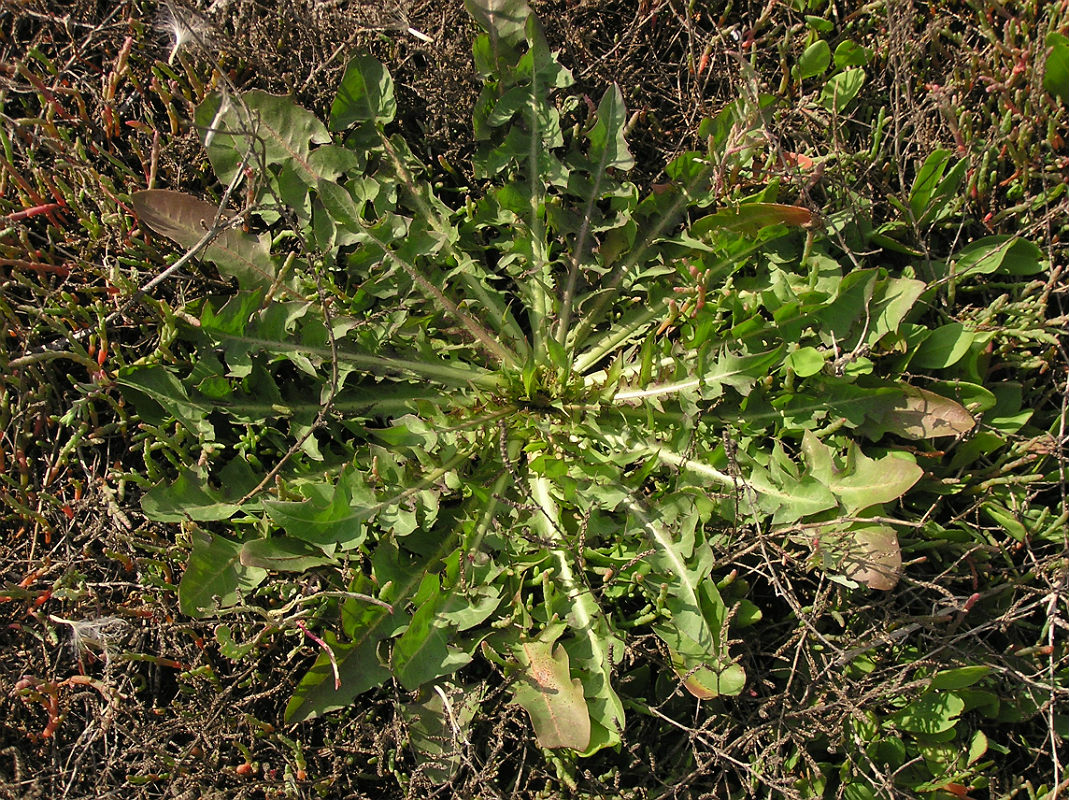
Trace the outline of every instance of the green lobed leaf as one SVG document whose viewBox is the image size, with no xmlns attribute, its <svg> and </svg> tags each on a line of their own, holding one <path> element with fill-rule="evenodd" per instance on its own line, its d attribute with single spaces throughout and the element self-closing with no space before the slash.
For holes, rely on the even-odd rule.
<svg viewBox="0 0 1069 800">
<path fill-rule="evenodd" d="M 193 534 L 193 548 L 178 587 L 179 606 L 182 613 L 195 618 L 211 616 L 216 610 L 229 607 L 237 603 L 242 593 L 255 589 L 267 576 L 267 571 L 256 567 L 243 565 L 240 561 L 242 544 L 210 532 L 195 530 Z"/>
<path fill-rule="evenodd" d="M 745 671 L 730 659 L 721 634 L 728 611 L 715 585 L 708 577 L 713 558 L 711 549 L 705 543 L 695 546 L 695 529 L 700 523 L 695 508 L 681 509 L 686 521 L 675 519 L 672 531 L 640 506 L 639 502 L 628 497 L 624 503 L 657 551 L 648 561 L 661 585 L 667 589 L 669 599 L 664 603 L 670 619 L 653 626 L 654 632 L 664 641 L 672 655 L 673 667 L 687 690 L 699 699 L 738 694 L 745 685 Z"/>
<path fill-rule="evenodd" d="M 535 640 L 519 643 L 512 648 L 522 673 L 513 687 L 513 700 L 524 708 L 530 716 L 538 744 L 546 748 L 568 748 L 578 751 L 587 750 L 591 737 L 591 721 L 581 681 L 571 677 L 568 653 L 561 645 L 554 646 L 553 640 Z"/>
<path fill-rule="evenodd" d="M 160 522 L 209 521 L 227 520 L 233 517 L 241 507 L 233 502 L 223 492 L 210 486 L 205 475 L 201 472 L 186 469 L 181 471 L 173 483 L 169 484 L 162 482 L 145 494 L 141 501 L 142 508 L 147 517 Z"/>
<path fill-rule="evenodd" d="M 314 145 L 330 144 L 332 140 L 326 126 L 313 114 L 295 103 L 290 97 L 270 94 L 259 89 L 242 93 L 240 101 L 218 94 L 209 95 L 197 108 L 195 118 L 215 173 L 223 184 L 230 184 L 244 163 L 252 168 L 273 167 L 288 169 L 305 186 L 314 187 L 319 179 L 330 176 L 331 164 L 318 164 L 310 159 Z"/>
<path fill-rule="evenodd" d="M 321 652 L 313 666 L 303 676 L 286 708 L 285 717 L 287 723 L 301 722 L 347 706 L 360 694 L 391 679 L 391 672 L 381 661 L 378 653 L 379 643 L 394 634 L 398 625 L 404 622 L 406 615 L 399 608 L 392 611 L 352 598 L 342 610 L 348 641 L 342 640 L 331 630 L 325 631 L 322 637 L 333 653 L 341 686 L 335 687 L 334 667 L 328 654 Z"/>
<path fill-rule="evenodd" d="M 466 664 L 471 660 L 469 655 L 450 644 L 453 628 L 443 623 L 439 613 L 446 598 L 440 590 L 439 575 L 429 574 L 424 577 L 417 595 L 418 606 L 405 632 L 394 644 L 392 659 L 394 675 L 408 691 L 412 691 L 427 683 L 450 674 Z"/>
<path fill-rule="evenodd" d="M 626 121 L 626 110 L 622 93 L 618 85 L 614 84 L 606 90 L 598 107 L 595 123 L 586 134 L 589 141 L 589 160 L 595 165 L 594 174 L 599 176 L 607 169 L 629 170 L 636 164 L 628 147 L 624 133 Z"/>
<path fill-rule="evenodd" d="M 374 514 L 377 503 L 374 494 L 355 471 L 347 470 L 339 478 L 336 484 L 316 483 L 301 485 L 298 490 L 307 497 L 301 501 L 282 501 L 267 499 L 263 501 L 263 506 L 271 520 L 284 528 L 289 535 L 315 545 L 338 545 L 344 550 L 351 550 L 360 546 L 365 537 L 364 523 Z"/>
<path fill-rule="evenodd" d="M 170 414 L 202 441 L 211 441 L 215 439 L 214 429 L 207 417 L 211 410 L 208 405 L 191 400 L 185 387 L 172 373 L 163 367 L 158 365 L 149 367 L 128 367 L 121 369 L 116 379 L 119 385 L 134 389 L 146 395 L 158 403 Z"/>
<path fill-rule="evenodd" d="M 849 443 L 843 465 L 837 464 L 831 449 L 808 430 L 803 434 L 802 451 L 811 475 L 831 491 L 848 513 L 852 514 L 870 507 L 898 499 L 920 479 L 924 471 L 906 453 L 890 453 L 878 459 L 869 459 L 854 442 Z"/>
<path fill-rule="evenodd" d="M 764 513 L 771 514 L 775 524 L 787 524 L 836 507 L 837 503 L 836 497 L 826 484 L 807 474 L 800 474 L 796 464 L 784 464 L 782 460 L 776 458 L 766 467 L 752 465 L 745 484 L 756 493 L 756 504 Z"/>
<path fill-rule="evenodd" d="M 554 611 L 568 620 L 574 636 L 563 643 L 577 672 L 583 676 L 582 685 L 591 721 L 590 742 L 584 754 L 588 755 L 602 748 L 618 744 L 625 724 L 623 704 L 612 685 L 613 664 L 622 656 L 623 643 L 599 605 L 589 587 L 580 583 L 573 569 L 569 548 L 562 538 L 562 525 L 560 508 L 553 494 L 553 485 L 546 477 L 538 476 L 530 479 L 531 498 L 540 510 L 532 519 L 533 526 L 545 540 L 552 543 L 551 551 L 559 578 L 561 597 Z"/>
</svg>

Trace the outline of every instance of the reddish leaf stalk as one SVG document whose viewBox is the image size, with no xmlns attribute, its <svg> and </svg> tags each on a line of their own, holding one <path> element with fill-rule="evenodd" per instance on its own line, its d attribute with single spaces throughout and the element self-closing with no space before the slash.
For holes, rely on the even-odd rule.
<svg viewBox="0 0 1069 800">
<path fill-rule="evenodd" d="M 324 640 L 313 633 L 299 620 L 296 625 L 303 633 L 319 645 L 326 653 L 331 663 L 334 676 L 335 686 L 336 691 L 340 689 L 341 685 L 339 670 L 335 655 L 330 647 Z"/>
</svg>

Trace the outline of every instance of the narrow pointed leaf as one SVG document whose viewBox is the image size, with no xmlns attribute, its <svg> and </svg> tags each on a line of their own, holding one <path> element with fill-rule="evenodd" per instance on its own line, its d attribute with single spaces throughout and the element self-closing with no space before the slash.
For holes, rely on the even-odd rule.
<svg viewBox="0 0 1069 800">
<path fill-rule="evenodd" d="M 596 123 L 587 134 L 590 144 L 590 160 L 596 167 L 595 172 L 599 174 L 609 168 L 628 170 L 632 168 L 635 162 L 628 148 L 624 134 L 626 119 L 626 110 L 622 93 L 618 85 L 613 84 L 605 93 L 598 107 Z"/>
<path fill-rule="evenodd" d="M 747 233 L 756 233 L 762 228 L 772 225 L 782 224 L 792 226 L 809 226 L 814 220 L 813 212 L 805 207 L 774 203 L 746 203 L 735 209 L 724 209 L 695 221 L 690 230 L 693 236 L 700 237 L 710 231 L 719 229 Z"/>
</svg>

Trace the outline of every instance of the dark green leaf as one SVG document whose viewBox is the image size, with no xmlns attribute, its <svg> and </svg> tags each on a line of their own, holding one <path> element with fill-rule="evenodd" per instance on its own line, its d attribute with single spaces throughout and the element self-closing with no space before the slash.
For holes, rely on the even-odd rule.
<svg viewBox="0 0 1069 800">
<path fill-rule="evenodd" d="M 198 618 L 211 616 L 214 611 L 231 606 L 239 601 L 241 593 L 255 589 L 267 576 L 266 570 L 244 565 L 240 563 L 241 544 L 209 532 L 195 530 L 193 536 L 193 549 L 179 585 L 178 593 L 180 609 L 186 615 Z"/>
<path fill-rule="evenodd" d="M 1069 104 L 1069 38 L 1060 33 L 1052 32 L 1046 38 L 1045 43 L 1049 50 L 1045 61 L 1043 82 L 1043 86 L 1046 91 L 1060 99 L 1064 104 Z"/>
<path fill-rule="evenodd" d="M 336 563 L 336 559 L 325 554 L 323 550 L 300 540 L 282 536 L 275 536 L 267 538 L 253 539 L 246 542 L 241 549 L 240 560 L 242 565 L 261 568 L 266 570 L 290 572 L 304 572 L 315 567 Z"/>
<path fill-rule="evenodd" d="M 821 38 L 807 47 L 799 59 L 794 69 L 795 78 L 804 79 L 816 76 L 825 72 L 831 62 L 832 55 L 829 44 Z"/>
<path fill-rule="evenodd" d="M 333 132 L 343 130 L 356 123 L 372 122 L 378 125 L 384 125 L 393 121 L 396 111 L 392 78 L 386 68 L 377 60 L 369 56 L 358 56 L 349 62 L 331 108 L 329 127 Z"/>
<path fill-rule="evenodd" d="M 403 612 L 396 610 L 392 613 L 376 605 L 367 604 L 355 598 L 347 602 L 343 612 L 350 641 L 341 641 L 332 631 L 324 631 L 323 638 L 332 651 L 337 665 L 340 687 L 335 688 L 334 668 L 328 655 L 321 652 L 314 664 L 302 678 L 285 711 L 286 721 L 291 723 L 305 721 L 333 710 L 346 707 L 360 694 L 390 679 L 391 673 L 380 660 L 378 653 L 379 642 L 393 634 L 398 624 L 405 619 Z"/>
<path fill-rule="evenodd" d="M 207 417 L 211 410 L 209 406 L 192 401 L 182 383 L 170 372 L 160 366 L 127 368 L 120 371 L 117 381 L 120 385 L 135 389 L 151 398 L 162 406 L 166 412 L 170 414 L 202 440 L 209 441 L 214 440 L 214 429 Z"/>
<path fill-rule="evenodd" d="M 425 577 L 418 595 L 429 595 L 422 600 L 405 632 L 394 645 L 392 662 L 396 676 L 405 688 L 412 691 L 425 684 L 455 671 L 470 661 L 470 656 L 450 645 L 452 629 L 438 617 L 444 596 L 439 592 L 439 577 L 432 574 Z"/>
<path fill-rule="evenodd" d="M 240 508 L 224 496 L 223 492 L 209 486 L 203 473 L 184 469 L 172 484 L 159 484 L 142 497 L 142 508 L 148 518 L 162 522 L 183 522 L 187 520 L 206 521 L 227 520 L 234 516 Z"/>
</svg>

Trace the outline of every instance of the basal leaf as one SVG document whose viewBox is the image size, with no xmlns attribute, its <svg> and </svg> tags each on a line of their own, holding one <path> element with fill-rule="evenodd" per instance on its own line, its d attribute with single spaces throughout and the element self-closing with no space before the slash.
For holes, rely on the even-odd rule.
<svg viewBox="0 0 1069 800">
<path fill-rule="evenodd" d="M 1049 50 L 1045 61 L 1043 81 L 1043 86 L 1046 91 L 1057 97 L 1065 104 L 1069 105 L 1069 39 L 1063 33 L 1053 32 L 1048 34 L 1045 43 Z"/>
<path fill-rule="evenodd" d="M 917 387 L 901 384 L 902 393 L 898 398 L 885 397 L 886 406 L 880 420 L 884 429 L 910 439 L 926 439 L 947 436 L 963 436 L 975 427 L 975 419 L 962 405 L 941 395 Z"/>
<path fill-rule="evenodd" d="M 763 228 L 774 225 L 805 226 L 812 224 L 814 220 L 813 212 L 806 207 L 774 203 L 760 202 L 756 203 L 744 203 L 733 209 L 723 209 L 696 221 L 690 226 L 690 234 L 699 238 L 713 230 L 724 230 L 750 234 L 755 234 Z"/>
<path fill-rule="evenodd" d="M 217 206 L 181 192 L 161 189 L 152 189 L 133 193 L 132 202 L 140 220 L 158 233 L 167 237 L 184 249 L 191 249 L 203 241 L 210 230 L 217 230 L 216 236 L 200 252 L 201 257 L 214 263 L 225 276 L 237 278 L 243 290 L 271 286 L 276 274 L 276 268 L 271 258 L 266 240 L 230 228 L 231 213 L 225 210 L 220 214 Z"/>
<path fill-rule="evenodd" d="M 866 341 L 873 346 L 888 334 L 897 332 L 910 310 L 927 288 L 926 284 L 921 280 L 898 278 L 890 278 L 882 283 L 870 307 L 870 334 Z"/>
<path fill-rule="evenodd" d="M 831 77 L 824 86 L 819 99 L 821 104 L 829 111 L 841 112 L 855 99 L 866 80 L 867 76 L 865 70 L 859 67 L 845 69 Z"/>
<path fill-rule="evenodd" d="M 326 127 L 315 115 L 295 103 L 290 97 L 275 95 L 259 90 L 253 90 L 243 93 L 239 101 L 217 94 L 210 95 L 197 107 L 196 120 L 215 173 L 223 184 L 229 184 L 244 163 L 256 170 L 262 167 L 286 168 L 306 186 L 312 187 L 324 176 L 310 159 L 313 146 L 331 143 L 331 138 Z"/>
<path fill-rule="evenodd" d="M 215 440 L 214 429 L 207 417 L 211 410 L 208 405 L 191 400 L 185 387 L 172 373 L 161 366 L 126 368 L 121 370 L 116 380 L 122 386 L 131 388 L 143 393 L 158 403 L 192 433 L 203 441 Z"/>
<path fill-rule="evenodd" d="M 435 686 L 433 690 L 425 688 L 416 702 L 404 705 L 402 712 L 408 730 L 410 742 L 423 774 L 437 784 L 444 784 L 456 773 L 461 763 L 461 748 L 468 743 L 468 735 L 484 692 L 483 684 L 468 685 L 445 682 Z"/>
<path fill-rule="evenodd" d="M 334 667 L 329 656 L 321 652 L 315 663 L 302 678 L 286 708 L 285 718 L 288 723 L 305 721 L 330 711 L 346 707 L 360 694 L 389 680 L 392 674 L 381 661 L 378 652 L 379 643 L 395 633 L 396 627 L 405 620 L 404 612 L 398 609 L 391 612 L 379 606 L 365 603 L 354 598 L 342 610 L 349 641 L 342 641 L 331 631 L 325 631 L 322 637 L 333 652 L 341 685 L 336 689 Z"/>
<path fill-rule="evenodd" d="M 301 486 L 300 491 L 307 499 L 300 501 L 263 500 L 263 505 L 272 521 L 283 527 L 290 536 L 317 545 L 338 545 L 344 550 L 354 549 L 363 542 L 365 535 L 364 524 L 375 512 L 376 502 L 374 494 L 354 471 L 346 471 L 335 484 L 315 483 Z"/>
<path fill-rule="evenodd" d="M 767 469 L 755 465 L 745 484 L 756 493 L 758 508 L 773 515 L 774 522 L 785 524 L 836 507 L 836 498 L 827 485 L 811 476 L 798 476 L 783 472 L 775 467 Z"/>
<path fill-rule="evenodd" d="M 465 7 L 478 24 L 489 33 L 492 41 L 499 41 L 509 46 L 513 46 L 523 41 L 526 21 L 531 12 L 526 0 L 465 0 Z"/>
<path fill-rule="evenodd" d="M 330 111 L 329 129 L 333 131 L 341 131 L 356 123 L 372 122 L 380 126 L 392 122 L 396 114 L 392 77 L 386 68 L 375 58 L 368 56 L 358 56 L 349 62 Z"/>
<path fill-rule="evenodd" d="M 923 369 L 941 369 L 949 367 L 958 362 L 965 354 L 974 341 L 974 335 L 960 323 L 952 322 L 936 329 L 924 340 L 911 360 L 911 366 Z"/>
<path fill-rule="evenodd" d="M 591 742 L 591 722 L 581 680 L 571 677 L 567 650 L 558 644 L 555 648 L 553 642 L 534 640 L 515 645 L 513 651 L 520 665 L 521 674 L 513 688 L 513 700 L 523 707 L 530 716 L 539 745 L 546 748 L 568 748 L 578 751 L 585 751 Z"/>
<path fill-rule="evenodd" d="M 369 630 L 361 631 L 358 639 L 348 642 L 342 641 L 329 629 L 321 636 L 334 655 L 334 662 L 323 651 L 301 680 L 286 708 L 285 717 L 288 723 L 301 722 L 350 705 L 357 696 L 389 680 L 391 673 L 380 663 L 377 651 L 378 642 L 387 635 L 385 631 L 378 637 Z M 335 684 L 334 664 L 337 663 L 339 686 Z"/>
<path fill-rule="evenodd" d="M 563 618 L 567 618 L 574 635 L 564 643 L 576 671 L 583 676 L 582 687 L 591 721 L 589 742 L 585 754 L 589 755 L 601 748 L 618 744 L 625 724 L 623 704 L 612 685 L 612 668 L 622 654 L 623 642 L 614 630 L 588 587 L 579 583 L 574 573 L 568 545 L 561 540 L 562 527 L 560 508 L 553 494 L 553 484 L 542 475 L 530 479 L 531 497 L 539 509 L 532 519 L 533 527 L 548 541 L 553 543 L 552 553 L 562 591 L 555 610 Z"/>
<path fill-rule="evenodd" d="M 626 119 L 626 110 L 622 93 L 617 85 L 613 84 L 605 93 L 598 107 L 596 122 L 586 135 L 590 143 L 589 158 L 595 168 L 595 173 L 599 174 L 607 169 L 630 170 L 635 162 L 628 148 L 624 134 Z"/>
<path fill-rule="evenodd" d="M 849 513 L 853 514 L 871 506 L 892 501 L 899 498 L 915 484 L 923 474 L 923 469 L 905 455 L 890 453 L 878 459 L 869 459 L 854 443 L 850 443 L 843 465 L 838 464 L 829 447 L 821 442 L 812 432 L 806 431 L 803 437 L 802 450 L 811 475 L 827 487 Z"/>
<path fill-rule="evenodd" d="M 948 731 L 956 725 L 958 716 L 962 713 L 965 704 L 959 696 L 951 692 L 941 691 L 929 691 L 889 718 L 901 730 L 915 733 L 933 735 Z"/>
<path fill-rule="evenodd" d="M 737 696 L 744 690 L 746 682 L 746 672 L 740 665 L 733 663 L 718 671 L 710 668 L 699 662 L 695 663 L 670 648 L 669 650 L 674 670 L 682 682 L 685 689 L 694 697 L 700 700 L 707 700 L 723 696 Z"/>
<path fill-rule="evenodd" d="M 888 591 L 897 585 L 902 571 L 902 556 L 896 532 L 887 525 L 868 524 L 860 527 L 853 527 L 844 534 L 846 551 L 839 564 L 839 568 L 847 578 L 877 590 Z"/>
<path fill-rule="evenodd" d="M 439 589 L 439 576 L 430 573 L 424 579 L 418 595 L 430 594 L 419 605 L 405 632 L 394 645 L 392 660 L 395 675 L 405 688 L 412 691 L 425 684 L 455 671 L 470 661 L 470 656 L 450 644 L 452 630 L 439 616 L 444 597 Z"/>
<path fill-rule="evenodd" d="M 204 473 L 191 470 L 183 470 L 172 484 L 161 482 L 142 497 L 142 508 L 148 518 L 161 522 L 208 521 L 228 520 L 241 508 L 219 490 L 209 486 Z"/>
<path fill-rule="evenodd" d="M 197 618 L 211 616 L 214 611 L 234 605 L 240 600 L 239 592 L 248 592 L 256 588 L 267 576 L 266 570 L 241 564 L 240 559 L 242 544 L 218 535 L 197 529 L 193 534 L 193 547 L 178 589 L 179 606 L 183 614 Z"/>
<path fill-rule="evenodd" d="M 680 536 L 678 530 L 671 531 L 642 508 L 637 501 L 627 498 L 625 504 L 657 551 L 648 560 L 657 577 L 669 593 L 664 607 L 670 612 L 670 618 L 654 626 L 654 631 L 666 644 L 672 654 L 674 668 L 687 689 L 698 699 L 708 699 L 719 694 L 738 694 L 745 682 L 745 671 L 729 659 L 721 631 L 727 615 L 727 609 L 714 583 L 707 578 L 713 558 L 710 548 L 704 543 L 692 549 L 694 533 Z M 699 523 L 696 518 L 680 526 L 685 530 Z"/>
<path fill-rule="evenodd" d="M 300 540 L 282 536 L 252 539 L 244 543 L 240 553 L 240 560 L 242 565 L 283 572 L 304 572 L 312 568 L 337 563 L 337 560 L 329 556 L 321 549 Z"/>
<path fill-rule="evenodd" d="M 814 316 L 821 322 L 820 335 L 825 344 L 845 349 L 852 347 L 859 334 L 851 335 L 855 330 L 867 328 L 871 316 L 870 311 L 873 300 L 879 288 L 880 275 L 877 269 L 860 269 L 851 272 L 842 279 L 835 300 L 821 307 Z"/>
</svg>

